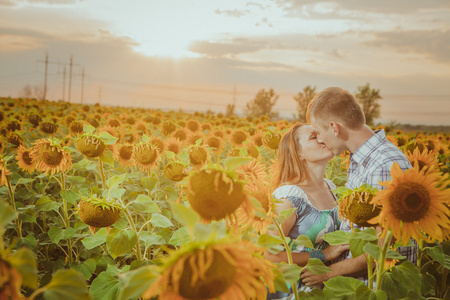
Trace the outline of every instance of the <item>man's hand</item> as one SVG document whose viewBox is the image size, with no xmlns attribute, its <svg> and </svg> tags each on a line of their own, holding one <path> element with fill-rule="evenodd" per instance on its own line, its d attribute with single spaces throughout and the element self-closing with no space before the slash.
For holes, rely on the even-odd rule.
<svg viewBox="0 0 450 300">
<path fill-rule="evenodd" d="M 311 287 L 321 284 L 322 284 L 332 277 L 331 275 L 331 271 L 321 275 L 315 274 L 311 272 L 305 268 L 305 269 L 302 270 L 300 277 L 302 281 L 306 286 Z"/>
</svg>

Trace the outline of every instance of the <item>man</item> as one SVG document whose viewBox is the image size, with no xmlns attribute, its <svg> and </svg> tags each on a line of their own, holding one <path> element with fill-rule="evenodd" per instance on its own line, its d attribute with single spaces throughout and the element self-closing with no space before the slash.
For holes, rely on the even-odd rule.
<svg viewBox="0 0 450 300">
<path fill-rule="evenodd" d="M 387 140 L 384 130 L 372 131 L 365 123 L 365 116 L 356 98 L 349 91 L 336 87 L 330 87 L 317 94 L 310 103 L 308 107 L 307 116 L 318 137 L 337 156 L 347 150 L 350 152 L 350 164 L 348 170 L 346 187 L 353 189 L 357 188 L 366 183 L 379 189 L 385 189 L 378 183 L 391 180 L 390 170 L 394 162 L 398 163 L 403 171 L 412 167 L 405 155 L 397 147 Z M 325 274 L 317 275 L 305 270 L 301 275 L 302 281 L 309 287 L 326 281 L 331 278 L 339 275 L 357 277 L 367 283 L 367 264 L 364 254 L 352 259 L 350 252 L 346 259 L 330 265 L 331 271 Z M 397 250 L 411 262 L 416 262 L 416 253 L 414 247 L 401 247 Z M 341 231 L 351 231 L 348 220 L 341 223 Z"/>
</svg>

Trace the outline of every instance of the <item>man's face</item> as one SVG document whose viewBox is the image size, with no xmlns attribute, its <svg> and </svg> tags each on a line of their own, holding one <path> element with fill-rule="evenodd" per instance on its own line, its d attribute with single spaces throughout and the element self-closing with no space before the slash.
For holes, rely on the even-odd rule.
<svg viewBox="0 0 450 300">
<path fill-rule="evenodd" d="M 312 118 L 311 119 L 311 124 L 315 132 L 316 132 L 317 136 L 319 142 L 323 142 L 334 154 L 335 155 L 339 155 L 344 151 L 342 143 L 338 137 L 334 134 L 333 128 L 331 125 L 325 126 L 317 121 L 316 119 Z"/>
</svg>

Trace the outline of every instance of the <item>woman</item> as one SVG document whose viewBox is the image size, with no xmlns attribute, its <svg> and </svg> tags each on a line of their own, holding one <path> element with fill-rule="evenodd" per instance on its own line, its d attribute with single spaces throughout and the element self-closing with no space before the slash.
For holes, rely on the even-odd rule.
<svg viewBox="0 0 450 300">
<path fill-rule="evenodd" d="M 273 193 L 273 197 L 281 201 L 277 206 L 276 212 L 287 209 L 295 208 L 297 210 L 282 224 L 283 234 L 293 240 L 302 235 L 309 236 L 315 247 L 314 251 L 300 250 L 294 250 L 292 254 L 293 262 L 300 266 L 305 266 L 311 257 L 320 258 L 325 264 L 333 261 L 344 251 L 348 249 L 348 245 L 341 245 L 329 246 L 323 239 L 323 235 L 339 229 L 339 222 L 337 208 L 336 197 L 332 192 L 335 186 L 331 181 L 324 178 L 326 163 L 335 156 L 323 143 L 318 141 L 316 134 L 310 125 L 297 123 L 282 137 L 278 150 L 278 175 L 275 181 L 276 189 Z M 282 251 L 276 255 L 266 252 L 266 258 L 274 262 L 288 262 L 286 252 Z M 280 292 L 268 295 L 268 299 L 291 299 L 292 295 Z M 300 281 L 297 287 L 301 288 L 303 286 Z M 269 234 L 277 235 L 276 231 Z"/>
</svg>

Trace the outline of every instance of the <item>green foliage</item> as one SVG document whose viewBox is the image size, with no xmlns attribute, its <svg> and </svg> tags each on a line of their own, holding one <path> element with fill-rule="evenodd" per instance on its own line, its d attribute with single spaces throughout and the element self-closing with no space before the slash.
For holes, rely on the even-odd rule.
<svg viewBox="0 0 450 300">
<path fill-rule="evenodd" d="M 361 105 L 366 118 L 366 124 L 370 125 L 374 125 L 374 120 L 380 116 L 380 105 L 378 101 L 383 98 L 380 95 L 380 89 L 371 89 L 370 85 L 368 82 L 366 85 L 358 87 L 358 92 L 354 95 Z"/>
<path fill-rule="evenodd" d="M 294 100 L 297 104 L 297 115 L 293 117 L 298 119 L 299 122 L 307 123 L 306 117 L 306 114 L 308 106 L 310 102 L 314 97 L 316 94 L 316 86 L 312 87 L 309 85 L 303 89 L 303 91 L 294 96 Z"/>
<path fill-rule="evenodd" d="M 246 104 L 244 111 L 247 116 L 255 117 L 259 117 L 265 115 L 265 116 L 274 117 L 279 114 L 272 112 L 273 107 L 276 103 L 279 97 L 280 96 L 276 95 L 273 89 L 266 90 L 264 89 L 259 90 L 254 99 Z"/>
</svg>

